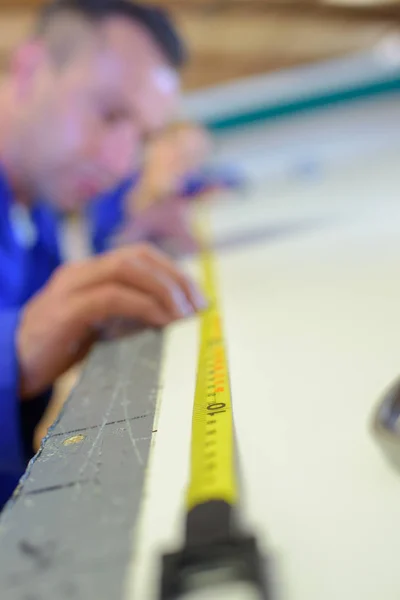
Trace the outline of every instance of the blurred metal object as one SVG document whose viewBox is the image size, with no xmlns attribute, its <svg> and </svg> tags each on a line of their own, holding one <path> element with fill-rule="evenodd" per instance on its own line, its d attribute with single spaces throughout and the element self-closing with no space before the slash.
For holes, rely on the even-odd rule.
<svg viewBox="0 0 400 600">
<path fill-rule="evenodd" d="M 400 472 L 400 377 L 385 393 L 373 416 L 372 427 L 374 436 L 386 456 L 392 465 Z"/>
</svg>

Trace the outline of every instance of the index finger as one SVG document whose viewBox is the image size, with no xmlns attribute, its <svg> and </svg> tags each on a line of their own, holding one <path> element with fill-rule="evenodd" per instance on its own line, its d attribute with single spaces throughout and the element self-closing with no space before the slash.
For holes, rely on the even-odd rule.
<svg viewBox="0 0 400 600">
<path fill-rule="evenodd" d="M 174 264 L 166 255 L 154 248 L 152 248 L 148 253 L 147 258 L 149 262 L 162 269 L 177 283 L 184 293 L 189 302 L 196 311 L 204 310 L 207 306 L 207 302 L 204 295 L 197 284 Z"/>
</svg>

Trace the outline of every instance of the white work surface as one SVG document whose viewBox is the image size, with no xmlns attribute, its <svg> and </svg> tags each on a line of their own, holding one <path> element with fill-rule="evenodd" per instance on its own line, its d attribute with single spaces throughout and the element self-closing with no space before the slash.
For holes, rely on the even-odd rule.
<svg viewBox="0 0 400 600">
<path fill-rule="evenodd" d="M 255 190 L 251 198 L 219 203 L 210 209 L 216 238 L 242 229 L 314 218 L 314 227 L 265 240 L 218 255 L 218 276 L 229 359 L 235 419 L 244 495 L 244 517 L 272 562 L 280 600 L 400 600 L 400 478 L 386 462 L 370 432 L 371 413 L 386 387 L 400 374 L 400 149 L 359 161 L 316 180 L 287 184 L 271 195 L 267 188 Z M 157 599 L 161 553 L 180 546 L 184 514 L 183 502 L 189 467 L 189 451 L 198 344 L 198 323 L 193 320 L 171 328 L 167 335 L 162 391 L 159 404 L 158 430 L 154 443 L 141 522 L 134 541 L 134 558 L 125 598 Z M 207 597 L 220 599 L 218 592 Z M 244 593 L 237 598 L 252 598 Z M 188 267 L 196 273 L 196 264 Z"/>
</svg>

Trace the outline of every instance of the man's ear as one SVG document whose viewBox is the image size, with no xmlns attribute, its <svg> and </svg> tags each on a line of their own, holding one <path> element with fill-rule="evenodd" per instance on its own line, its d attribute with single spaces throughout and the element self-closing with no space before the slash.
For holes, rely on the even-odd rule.
<svg viewBox="0 0 400 600">
<path fill-rule="evenodd" d="M 33 40 L 22 45 L 13 53 L 11 60 L 10 69 L 12 78 L 15 84 L 17 98 L 22 100 L 25 99 L 32 89 L 35 78 L 40 68 L 46 60 L 46 53 L 44 44 L 39 41 Z"/>
</svg>

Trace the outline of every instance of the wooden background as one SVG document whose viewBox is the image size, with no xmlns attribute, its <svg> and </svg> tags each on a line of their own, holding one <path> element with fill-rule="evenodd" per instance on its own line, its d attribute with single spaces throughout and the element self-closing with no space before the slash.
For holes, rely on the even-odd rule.
<svg viewBox="0 0 400 600">
<path fill-rule="evenodd" d="M 187 40 L 191 52 L 192 60 L 184 75 L 184 84 L 188 90 L 244 76 L 277 69 L 307 61 L 312 61 L 341 54 L 370 46 L 388 34 L 399 31 L 400 15 L 400 4 L 390 3 L 383 5 L 371 4 L 377 0 L 324 0 L 324 4 L 316 0 L 159 0 L 159 3 L 169 7 Z M 43 0 L 0 0 L 0 77 L 7 65 L 7 58 L 11 49 L 28 31 L 37 8 Z M 345 6 L 345 2 L 353 2 L 353 6 Z"/>
</svg>

